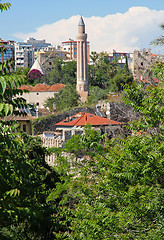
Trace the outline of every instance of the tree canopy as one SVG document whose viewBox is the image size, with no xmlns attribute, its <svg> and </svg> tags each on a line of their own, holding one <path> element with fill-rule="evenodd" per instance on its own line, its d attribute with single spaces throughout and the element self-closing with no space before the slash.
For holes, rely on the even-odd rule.
<svg viewBox="0 0 164 240">
<path fill-rule="evenodd" d="M 94 130 L 90 126 L 86 127 L 84 135 L 75 135 L 65 144 L 65 151 L 71 153 L 71 159 L 67 159 L 67 167 L 62 166 L 63 171 L 67 169 L 64 186 L 59 183 L 58 188 L 49 195 L 48 200 L 53 202 L 59 196 L 64 195 L 58 206 L 58 220 L 63 226 L 62 230 L 54 233 L 57 239 L 160 239 L 164 238 L 163 209 L 164 197 L 164 176 L 163 155 L 164 151 L 163 118 L 164 114 L 163 97 L 163 90 L 161 86 L 157 87 L 153 86 L 146 88 L 136 85 L 127 88 L 124 94 L 126 103 L 133 106 L 134 110 L 141 113 L 141 117 L 139 121 L 132 122 L 129 126 L 133 134 L 127 138 L 107 140 L 105 135 L 101 136 Z M 61 167 L 61 157 L 59 157 L 59 165 L 55 168 Z M 68 166 L 70 163 L 70 171 Z"/>
<path fill-rule="evenodd" d="M 67 84 L 75 85 L 76 83 L 76 61 L 66 62 L 64 62 L 61 58 L 57 57 L 54 61 L 53 66 L 54 64 L 54 68 L 51 71 L 41 78 L 38 82 L 44 82 L 50 85 L 52 85 L 56 83 L 60 83 Z"/>
<path fill-rule="evenodd" d="M 97 86 L 103 89 L 108 89 L 109 91 L 113 91 L 118 92 L 122 91 L 125 84 L 129 84 L 133 82 L 133 78 L 128 68 L 127 62 L 126 58 L 126 63 L 123 70 L 118 63 L 118 59 L 114 59 L 111 63 L 109 60 L 109 58 L 108 54 L 103 52 L 98 54 L 96 52 L 92 52 L 91 55 L 91 59 L 93 59 L 93 65 L 89 65 L 89 83 L 94 86 Z"/>
<path fill-rule="evenodd" d="M 56 110 L 59 111 L 67 110 L 67 109 L 78 106 L 78 102 L 79 96 L 76 91 L 75 87 L 69 84 L 67 84 L 67 85 L 64 89 L 60 89 L 58 93 L 54 94 L 54 97 L 50 98 L 48 98 L 45 102 L 45 107 L 49 107 L 52 111 L 53 109 L 53 105 L 55 102 L 56 108 Z"/>
<path fill-rule="evenodd" d="M 0 239 L 10 239 L 14 240 L 23 239 L 54 239 L 53 232 L 56 228 L 53 224 L 52 217 L 55 212 L 55 205 L 52 205 L 45 200 L 56 185 L 56 183 L 60 181 L 59 176 L 45 161 L 45 157 L 48 152 L 43 146 L 40 138 L 36 138 L 26 135 L 26 133 L 21 132 L 19 123 L 15 121 L 6 121 L 6 117 L 10 115 L 22 115 L 21 109 L 28 106 L 25 101 L 21 96 L 23 91 L 18 88 L 26 81 L 22 75 L 22 74 L 10 72 L 12 61 L 8 60 L 0 64 L 0 167 Z M 6 5 L 0 5 L 1 9 L 6 9 Z M 3 53 L 4 49 L 0 48 L 1 53 Z"/>
</svg>

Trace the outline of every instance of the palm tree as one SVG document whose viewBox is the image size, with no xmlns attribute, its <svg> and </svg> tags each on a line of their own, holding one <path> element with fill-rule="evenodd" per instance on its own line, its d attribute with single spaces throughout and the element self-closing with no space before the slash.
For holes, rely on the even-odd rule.
<svg viewBox="0 0 164 240">
<path fill-rule="evenodd" d="M 159 38 L 158 38 L 151 42 L 152 45 L 164 45 L 164 35 L 163 35 Z M 162 24 L 161 27 L 164 31 L 164 24 Z"/>
<path fill-rule="evenodd" d="M 10 8 L 11 6 L 11 4 L 9 3 L 0 3 L 0 10 L 1 12 Z M 2 0 L 0 0 L 0 1 L 1 1 Z"/>
</svg>

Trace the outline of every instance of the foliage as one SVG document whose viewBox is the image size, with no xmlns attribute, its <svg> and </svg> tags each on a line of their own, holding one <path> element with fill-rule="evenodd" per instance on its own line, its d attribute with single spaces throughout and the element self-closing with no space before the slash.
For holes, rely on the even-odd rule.
<svg viewBox="0 0 164 240">
<path fill-rule="evenodd" d="M 126 89 L 124 99 L 125 103 L 133 107 L 134 110 L 139 112 L 141 113 L 141 117 L 139 122 L 135 122 L 131 124 L 131 128 L 134 130 L 138 131 L 140 130 L 148 132 L 151 134 L 158 134 L 163 132 L 164 112 L 164 91 L 162 87 L 160 86 L 156 87 L 152 86 L 150 86 L 147 88 L 143 88 L 141 84 L 138 86 L 134 85 Z"/>
<path fill-rule="evenodd" d="M 18 74 L 25 75 L 23 76 L 27 77 L 30 70 L 30 68 L 26 67 L 28 68 L 20 67 L 18 68 L 17 68 L 15 73 Z"/>
<path fill-rule="evenodd" d="M 91 86 L 96 86 L 103 89 L 107 89 L 107 88 L 111 91 L 122 91 L 124 85 L 127 84 L 131 83 L 133 79 L 131 74 L 128 68 L 127 61 L 126 62 L 125 67 L 123 70 L 118 64 L 118 59 L 114 59 L 112 63 L 110 63 L 109 59 L 108 54 L 103 52 L 101 53 L 91 52 L 91 56 L 90 56 L 93 61 L 93 65 L 88 65 L 88 74 L 89 82 Z M 51 85 L 57 83 L 70 84 L 75 86 L 76 84 L 76 79 L 77 65 L 76 61 L 65 62 L 60 59 L 61 58 L 56 58 L 54 62 L 54 68 L 47 75 L 42 77 L 39 81 L 40 82 L 44 82 Z"/>
<path fill-rule="evenodd" d="M 59 181 L 58 176 L 45 162 L 45 155 L 47 154 L 47 150 L 43 147 L 40 139 L 28 136 L 24 133 L 21 133 L 18 122 L 12 121 L 5 121 L 5 117 L 12 114 L 17 115 L 23 114 L 19 110 L 19 109 L 27 106 L 24 99 L 17 95 L 23 93 L 23 91 L 16 88 L 24 83 L 24 79 L 21 75 L 10 73 L 10 62 L 8 61 L 4 64 L 0 63 L 1 68 L 0 81 L 0 115 L 1 119 L 0 124 L 0 166 L 1 164 L 0 173 L 0 239 L 53 239 L 52 233 L 53 229 L 52 220 L 51 216 L 55 208 L 46 202 L 46 198 L 50 192 L 50 190 L 54 188 L 57 181 Z"/>
<path fill-rule="evenodd" d="M 77 65 L 76 61 L 72 61 L 68 62 L 64 62 L 62 66 L 62 70 L 63 74 L 62 83 L 67 84 L 69 83 L 70 84 L 75 86 L 76 84 L 76 79 Z"/>
<path fill-rule="evenodd" d="M 58 176 L 45 162 L 46 149 L 42 148 L 41 140 L 19 133 L 11 133 L 11 129 L 13 131 L 18 128 L 18 124 L 11 122 L 1 122 L 0 126 L 1 130 L 0 139 L 0 143 L 1 147 L 0 152 L 1 165 L 0 176 L 0 220 L 0 228 L 1 230 L 0 235 L 2 240 L 4 235 L 10 239 L 52 239 L 52 230 L 53 228 L 51 215 L 55 210 L 55 208 L 46 202 L 46 198 L 50 192 L 55 186 L 56 181 L 58 181 Z M 5 127 L 7 123 L 9 127 Z"/>
<path fill-rule="evenodd" d="M 36 80 L 42 79 L 40 78 L 44 75 L 39 71 L 40 70 L 34 69 L 30 71 L 28 75 L 29 79 L 29 83 L 32 84 L 36 81 L 34 80 L 38 81 Z"/>
<path fill-rule="evenodd" d="M 163 82 L 164 82 L 164 62 L 160 61 L 159 61 L 155 63 L 152 69 L 152 70 L 154 77 L 155 77 Z"/>
<path fill-rule="evenodd" d="M 160 36 L 162 37 L 155 39 L 154 42 L 153 40 L 151 44 L 154 45 L 164 45 L 164 35 Z M 164 31 L 164 25 L 161 25 L 161 27 Z"/>
<path fill-rule="evenodd" d="M 47 197 L 52 189 L 56 187 L 56 184 L 59 180 L 59 176 L 45 161 L 45 155 L 49 153 L 42 145 L 41 139 L 29 136 L 21 132 L 19 124 L 15 121 L 6 121 L 5 118 L 9 115 L 21 115 L 22 113 L 20 109 L 27 106 L 26 101 L 20 96 L 24 92 L 18 88 L 26 82 L 23 75 L 17 73 L 15 74 L 10 72 L 13 61 L 8 60 L 0 64 L 0 143 L 0 213 L 0 239 L 10 239 L 14 240 L 29 239 L 54 239 L 52 233 L 57 226 L 54 226 L 52 220 L 52 214 L 55 213 L 55 205 L 50 205 L 46 200 Z M 0 48 L 1 53 L 3 54 L 4 49 Z"/>
<path fill-rule="evenodd" d="M 108 54 L 103 52 L 99 54 L 95 53 L 94 51 L 91 55 L 91 59 L 93 59 L 93 65 L 89 66 L 89 81 L 91 85 L 96 86 L 97 86 L 103 89 L 107 89 L 107 88 L 111 91 L 117 91 L 115 92 L 121 91 L 123 90 L 123 86 L 126 84 L 130 84 L 133 80 L 133 78 L 128 68 L 127 62 L 127 58 L 126 63 L 124 69 L 123 69 L 119 66 L 118 61 L 120 59 L 114 59 L 111 63 L 109 60 Z"/>
<path fill-rule="evenodd" d="M 96 104 L 99 100 L 106 99 L 107 97 L 108 90 L 105 90 L 97 86 L 90 86 L 89 89 L 88 103 L 91 104 Z"/>
<path fill-rule="evenodd" d="M 50 85 L 52 85 L 56 83 L 59 83 L 75 85 L 76 83 L 76 71 L 77 67 L 76 65 L 76 61 L 65 62 L 60 58 L 56 58 L 54 61 L 54 68 L 46 75 L 41 78 L 38 82 L 44 82 Z"/>
<path fill-rule="evenodd" d="M 75 88 L 73 87 L 75 86 L 67 85 L 64 89 L 60 89 L 58 93 L 56 94 L 54 94 L 54 98 L 48 98 L 45 102 L 45 107 L 50 107 L 48 108 L 53 109 L 53 103 L 57 104 L 56 105 L 57 110 L 61 111 L 64 110 L 77 106 L 78 106 L 78 102 L 79 96 L 78 96 Z"/>
<path fill-rule="evenodd" d="M 74 135 L 65 145 L 65 150 L 72 154 L 68 160 L 67 164 L 70 164 L 70 173 L 67 169 L 64 186 L 59 182 L 57 189 L 51 192 L 47 201 L 55 201 L 59 196 L 63 196 L 58 207 L 58 213 L 54 219 L 54 223 L 58 222 L 63 225 L 60 231 L 54 233 L 56 239 L 118 239 L 164 239 L 164 216 L 163 212 L 164 196 L 164 173 L 163 156 L 164 152 L 163 117 L 163 91 L 161 87 L 152 86 L 148 88 L 142 88 L 140 85 L 126 88 L 125 101 L 136 110 L 140 112 L 142 116 L 140 120 L 130 125 L 131 130 L 133 130 L 135 134 L 124 139 L 118 139 L 108 140 L 90 127 L 86 126 L 84 135 Z"/>
<path fill-rule="evenodd" d="M 133 79 L 132 75 L 131 74 L 127 74 L 129 73 L 125 70 L 121 70 L 117 72 L 112 79 L 111 90 L 114 92 L 118 92 L 122 91 L 125 88 L 126 84 L 130 85 L 132 83 Z"/>
<path fill-rule="evenodd" d="M 0 3 L 0 10 L 1 12 L 5 10 L 8 10 L 11 6 L 11 4 L 9 3 Z M 0 1 L 1 1 L 2 0 L 0 0 Z"/>
<path fill-rule="evenodd" d="M 13 62 L 12 60 L 8 60 L 3 63 L 0 62 L 0 117 L 4 117 L 8 115 L 13 114 L 19 115 L 21 113 L 18 111 L 18 107 L 19 109 L 26 105 L 25 101 L 21 96 L 23 93 L 24 92 L 20 89 L 17 88 L 21 86 L 21 85 L 25 83 L 24 77 L 21 75 L 11 73 L 10 70 L 12 66 Z M 21 97 L 15 97 L 19 95 Z M 3 51 L 3 49 L 0 50 Z"/>
</svg>

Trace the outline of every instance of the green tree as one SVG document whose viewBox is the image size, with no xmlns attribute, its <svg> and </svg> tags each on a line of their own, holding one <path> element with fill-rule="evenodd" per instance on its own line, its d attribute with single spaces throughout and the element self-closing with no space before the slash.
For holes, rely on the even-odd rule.
<svg viewBox="0 0 164 240">
<path fill-rule="evenodd" d="M 107 98 L 108 91 L 101 88 L 97 86 L 90 86 L 89 89 L 88 103 L 90 104 L 94 104 L 98 103 L 99 100 L 102 100 Z"/>
<path fill-rule="evenodd" d="M 67 84 L 69 83 L 70 84 L 75 86 L 76 84 L 77 78 L 76 80 L 77 76 L 76 78 L 77 69 L 77 65 L 76 61 L 72 61 L 68 62 L 64 62 L 62 66 L 62 70 L 63 74 L 62 83 Z"/>
<path fill-rule="evenodd" d="M 15 74 L 10 72 L 12 61 L 8 60 L 3 63 L 0 63 L 0 141 L 0 221 L 0 239 L 41 239 L 54 239 L 53 232 L 57 226 L 53 226 L 52 216 L 55 211 L 55 205 L 52 206 L 50 203 L 46 202 L 46 199 L 59 180 L 59 176 L 45 161 L 45 155 L 48 154 L 48 150 L 42 146 L 41 139 L 29 136 L 21 132 L 19 124 L 15 121 L 6 121 L 5 118 L 9 115 L 21 115 L 22 113 L 19 109 L 27 106 L 26 102 L 20 95 L 24 92 L 17 88 L 26 82 L 24 78 L 21 74 Z M 6 9 L 8 5 L 0 5 L 0 9 Z M 0 48 L 1 53 L 3 53 L 4 49 Z"/>
<path fill-rule="evenodd" d="M 45 102 L 45 107 L 50 107 L 48 108 L 53 109 L 53 105 L 55 102 L 56 106 L 56 109 L 60 111 L 63 111 L 70 108 L 78 106 L 78 102 L 79 96 L 76 91 L 75 87 L 69 84 L 63 89 L 60 89 L 58 93 L 56 94 L 54 94 L 54 98 L 48 98 Z"/>
<path fill-rule="evenodd" d="M 8 61 L 4 63 L 0 63 L 1 70 L 0 75 L 0 114 L 1 118 L 0 125 L 0 166 L 1 164 L 0 173 L 0 239 L 53 239 L 52 233 L 54 228 L 52 222 L 51 214 L 54 212 L 54 208 L 50 204 L 46 202 L 46 198 L 58 180 L 58 175 L 49 167 L 45 161 L 45 155 L 49 153 L 42 146 L 41 140 L 28 136 L 24 133 L 21 133 L 18 122 L 12 121 L 5 121 L 5 117 L 12 114 L 17 115 L 21 115 L 20 108 L 27 107 L 25 101 L 22 97 L 18 97 L 18 94 L 23 94 L 22 90 L 16 89 L 24 83 L 24 79 L 21 75 L 10 73 L 10 62 Z"/>
<path fill-rule="evenodd" d="M 44 82 L 50 85 L 52 85 L 56 83 L 60 83 L 67 84 L 75 85 L 76 83 L 76 78 L 77 66 L 76 61 L 66 62 L 65 62 L 60 58 L 56 58 L 53 64 L 54 64 L 54 68 L 47 74 L 41 78 L 42 79 L 38 81 L 40 82 Z"/>
<path fill-rule="evenodd" d="M 92 86 L 97 86 L 103 89 L 107 89 L 111 91 L 122 91 L 124 85 L 132 82 L 133 78 L 128 68 L 127 57 L 126 59 L 126 63 L 124 69 L 123 69 L 118 65 L 118 61 L 119 59 L 114 58 L 112 62 L 109 61 L 109 57 L 107 53 L 101 52 L 103 53 L 98 54 L 95 52 L 91 55 L 91 59 L 92 57 L 94 61 L 94 65 L 89 66 L 89 81 Z"/>
<path fill-rule="evenodd" d="M 125 88 L 126 84 L 131 84 L 133 81 L 133 77 L 127 69 L 122 70 L 121 68 L 120 70 L 118 70 L 116 74 L 113 77 L 111 81 L 111 90 L 115 92 L 119 92 L 123 90 Z"/>
<path fill-rule="evenodd" d="M 46 198 L 50 192 L 55 186 L 56 182 L 59 181 L 57 173 L 50 168 L 45 161 L 46 150 L 42 146 L 41 140 L 20 133 L 10 133 L 18 128 L 18 124 L 9 122 L 7 127 L 5 127 L 6 122 L 0 124 L 1 131 L 0 138 L 1 149 L 0 153 L 1 164 L 0 175 L 0 238 L 3 239 L 28 239 L 53 239 L 52 233 L 54 228 L 51 215 L 55 212 L 55 208 L 46 202 Z"/>
<path fill-rule="evenodd" d="M 64 195 L 58 206 L 58 221 L 64 225 L 60 232 L 55 232 L 56 239 L 120 239 L 164 239 L 164 225 L 163 221 L 164 215 L 163 211 L 164 197 L 164 176 L 163 155 L 164 151 L 163 136 L 163 118 L 164 114 L 163 99 L 163 90 L 160 86 L 156 87 L 143 88 L 138 86 L 132 86 L 126 89 L 125 98 L 127 103 L 141 113 L 141 120 L 129 124 L 129 128 L 133 131 L 133 135 L 123 139 L 115 139 L 109 140 L 102 136 L 97 132 L 90 128 L 86 128 L 83 136 L 77 135 L 70 139 L 65 146 L 65 150 L 71 153 L 74 158 L 68 161 L 68 165 L 71 161 L 70 175 L 68 175 L 68 167 L 66 179 L 64 186 L 59 183 L 57 190 L 52 191 L 48 198 L 48 201 L 55 201 L 59 196 Z"/>
<path fill-rule="evenodd" d="M 11 6 L 11 4 L 9 3 L 0 3 L 0 10 L 1 12 L 5 10 L 8 10 Z M 0 1 L 1 1 L 2 0 L 0 0 Z"/>
<path fill-rule="evenodd" d="M 63 75 L 62 71 L 62 67 L 63 61 L 60 57 L 56 57 L 53 63 L 53 67 L 54 66 L 52 70 L 45 75 L 43 75 L 41 79 L 38 80 L 38 82 L 45 83 L 50 85 L 54 85 L 53 84 L 62 82 Z"/>
<path fill-rule="evenodd" d="M 155 64 L 152 69 L 152 71 L 154 75 L 154 77 L 155 77 L 162 81 L 163 83 L 164 79 L 164 62 L 161 56 L 161 60 L 160 58 Z M 155 45 L 164 45 L 164 36 L 161 36 L 161 38 L 156 39 L 150 44 Z M 161 27 L 164 31 L 164 25 L 161 25 Z"/>
</svg>

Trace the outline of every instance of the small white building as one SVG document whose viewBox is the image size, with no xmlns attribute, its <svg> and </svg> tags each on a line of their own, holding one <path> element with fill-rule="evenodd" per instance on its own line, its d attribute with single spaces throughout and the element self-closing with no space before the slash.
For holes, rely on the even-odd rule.
<svg viewBox="0 0 164 240">
<path fill-rule="evenodd" d="M 97 130 L 101 131 L 102 128 L 105 134 L 109 128 L 118 127 L 119 127 L 125 124 L 123 123 L 112 120 L 108 118 L 104 118 L 87 112 L 80 112 L 76 114 L 67 118 L 58 123 L 55 124 L 56 128 L 56 130 L 61 132 L 62 134 L 62 139 L 63 141 L 67 141 L 73 135 L 79 134 L 83 134 L 83 127 L 87 124 L 91 124 L 94 129 Z"/>
<path fill-rule="evenodd" d="M 44 104 L 46 99 L 53 97 L 54 97 L 54 94 L 58 93 L 58 92 L 61 88 L 64 89 L 65 85 L 63 84 L 55 84 L 51 86 L 47 85 L 48 84 L 43 84 L 39 83 L 34 87 L 30 85 L 23 85 L 19 88 L 23 90 L 27 90 L 30 92 L 26 93 L 23 93 L 22 97 L 25 99 L 28 104 L 32 104 L 35 105 L 40 108 L 44 108 Z"/>
</svg>

